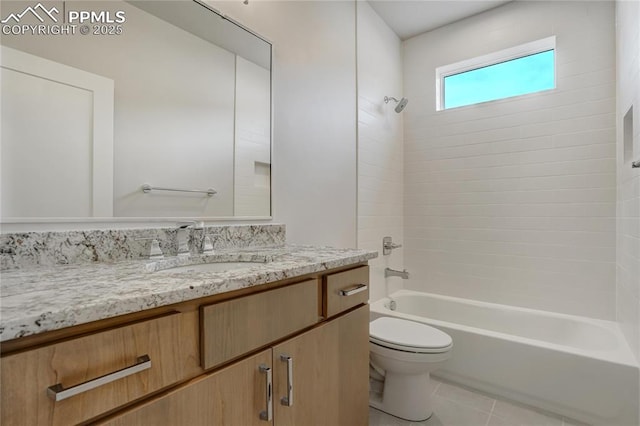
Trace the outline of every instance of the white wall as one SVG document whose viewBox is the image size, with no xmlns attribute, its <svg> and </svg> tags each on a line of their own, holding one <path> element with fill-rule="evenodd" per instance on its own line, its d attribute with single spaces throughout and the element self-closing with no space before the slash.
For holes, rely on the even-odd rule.
<svg viewBox="0 0 640 426">
<path fill-rule="evenodd" d="M 567 2 L 518 1 L 404 41 L 404 94 L 412 100 L 405 112 L 405 264 L 413 276 L 405 287 L 442 294 L 607 319 L 615 318 L 615 81 L 614 8 L 612 2 Z M 444 111 L 435 111 L 435 68 L 553 35 L 557 36 L 557 90 Z"/>
<path fill-rule="evenodd" d="M 633 147 L 632 160 L 640 160 L 640 1 L 617 1 L 616 5 L 617 43 L 617 122 L 618 126 L 617 143 L 617 171 L 618 175 L 617 214 L 617 318 L 638 360 L 640 360 L 640 169 L 632 169 L 628 158 L 625 162 L 623 154 L 623 137 L 622 126 L 624 114 L 633 106 Z"/>
<path fill-rule="evenodd" d="M 274 116 L 272 185 L 273 189 L 273 220 L 287 225 L 287 241 L 294 243 L 356 247 L 356 120 L 355 1 L 308 2 L 251 0 L 247 6 L 241 2 L 213 1 L 209 3 L 215 8 L 253 29 L 273 43 L 273 112 Z"/>
<path fill-rule="evenodd" d="M 384 104 L 384 96 L 402 97 L 402 67 L 401 42 L 397 35 L 388 27 L 367 2 L 361 1 L 357 5 L 358 114 L 358 247 L 378 251 L 379 257 L 369 262 L 371 283 L 370 300 L 375 301 L 402 287 L 402 280 L 398 278 L 384 278 L 384 268 L 389 267 L 402 270 L 403 266 L 403 249 L 394 250 L 391 255 L 382 256 L 382 238 L 390 235 L 395 243 L 403 243 L 403 146 L 402 115 L 394 112 L 395 104 Z"/>
</svg>

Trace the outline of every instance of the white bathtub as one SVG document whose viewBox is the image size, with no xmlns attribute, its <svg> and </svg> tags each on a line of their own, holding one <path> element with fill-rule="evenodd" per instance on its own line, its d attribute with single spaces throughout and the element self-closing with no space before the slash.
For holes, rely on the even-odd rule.
<svg viewBox="0 0 640 426">
<path fill-rule="evenodd" d="M 434 375 L 488 392 L 589 423 L 604 426 L 617 425 L 638 426 L 638 365 L 616 322 L 587 318 L 405 290 L 401 290 L 389 296 L 396 302 L 396 311 L 389 310 L 389 298 L 371 304 L 372 320 L 381 316 L 393 316 L 429 324 L 451 335 L 454 344 L 451 358 Z"/>
</svg>

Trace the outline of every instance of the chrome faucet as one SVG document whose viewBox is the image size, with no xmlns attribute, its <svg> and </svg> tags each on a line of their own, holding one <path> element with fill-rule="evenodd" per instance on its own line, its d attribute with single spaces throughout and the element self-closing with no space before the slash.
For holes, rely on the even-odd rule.
<svg viewBox="0 0 640 426">
<path fill-rule="evenodd" d="M 397 276 L 397 277 L 401 277 L 403 279 L 407 279 L 409 278 L 409 274 L 405 269 L 402 271 L 395 270 L 387 267 L 384 271 L 385 271 L 385 278 Z"/>
<path fill-rule="evenodd" d="M 191 220 L 187 220 L 189 221 L 182 221 L 177 223 L 176 226 L 177 228 L 182 229 L 193 227 L 196 229 L 200 229 L 203 225 L 203 222 L 199 221 Z"/>
<path fill-rule="evenodd" d="M 149 247 L 146 251 L 145 255 L 143 257 L 153 260 L 158 260 L 164 258 L 164 254 L 161 249 L 158 239 L 154 238 L 136 238 L 135 241 L 150 241 Z"/>
<path fill-rule="evenodd" d="M 396 244 L 392 242 L 392 237 L 388 236 L 387 236 L 383 238 L 383 255 L 389 255 L 393 249 L 397 249 L 403 246 L 400 244 Z"/>
<path fill-rule="evenodd" d="M 188 256 L 190 253 L 189 240 L 189 236 L 186 230 L 189 229 L 200 230 L 204 229 L 204 225 L 202 221 L 193 221 L 182 221 L 177 223 L 176 226 L 178 230 L 177 234 L 178 250 L 178 256 Z M 199 245 L 197 249 L 198 253 L 202 251 L 202 243 L 204 240 L 204 231 L 203 234 L 203 238 Z"/>
</svg>

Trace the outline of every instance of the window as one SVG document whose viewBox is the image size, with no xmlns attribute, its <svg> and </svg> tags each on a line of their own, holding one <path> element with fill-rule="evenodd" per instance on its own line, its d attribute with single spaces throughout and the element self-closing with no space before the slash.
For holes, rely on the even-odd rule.
<svg viewBox="0 0 640 426">
<path fill-rule="evenodd" d="M 542 91 L 555 88 L 555 36 L 545 39 L 469 60 L 441 67 L 436 70 L 438 93 L 437 110 L 447 109 Z"/>
</svg>

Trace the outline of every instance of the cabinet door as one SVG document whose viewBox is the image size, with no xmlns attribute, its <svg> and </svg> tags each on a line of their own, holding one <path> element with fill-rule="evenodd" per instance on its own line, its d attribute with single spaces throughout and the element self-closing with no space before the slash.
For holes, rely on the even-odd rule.
<svg viewBox="0 0 640 426">
<path fill-rule="evenodd" d="M 365 305 L 345 315 L 274 347 L 273 349 L 275 422 L 277 426 L 313 425 L 322 426 L 366 426 L 368 422 L 368 334 L 369 306 Z M 289 370 L 288 362 L 293 365 Z M 292 385 L 291 391 L 288 384 Z"/>
<path fill-rule="evenodd" d="M 167 426 L 183 425 L 196 426 L 203 425 L 238 426 L 263 426 L 271 423 L 260 419 L 260 414 L 267 407 L 266 373 L 260 370 L 260 365 L 271 367 L 272 351 L 269 349 L 249 358 L 235 363 L 221 370 L 193 381 L 151 401 L 111 418 L 100 424 L 111 425 L 142 425 Z"/>
<path fill-rule="evenodd" d="M 345 426 L 353 425 L 368 426 L 369 420 L 369 305 L 367 304 L 339 319 L 339 344 L 338 353 L 340 354 L 337 368 L 340 379 L 339 391 L 338 414 L 339 419 L 337 424 Z"/>
</svg>

